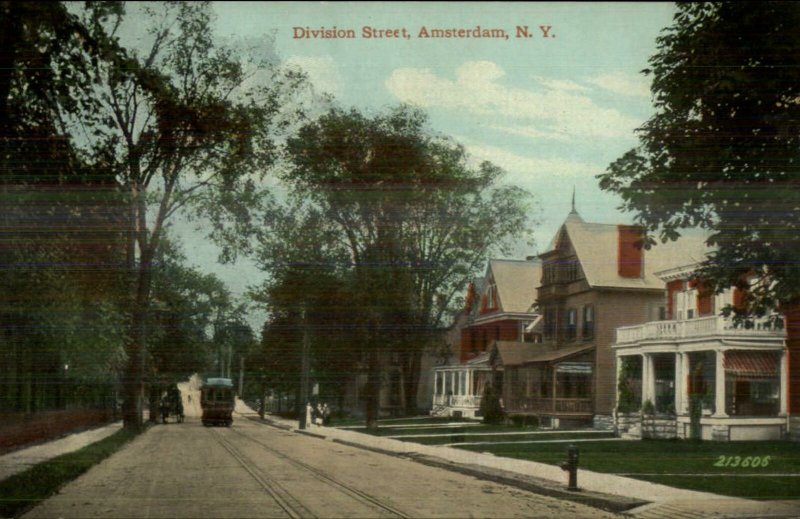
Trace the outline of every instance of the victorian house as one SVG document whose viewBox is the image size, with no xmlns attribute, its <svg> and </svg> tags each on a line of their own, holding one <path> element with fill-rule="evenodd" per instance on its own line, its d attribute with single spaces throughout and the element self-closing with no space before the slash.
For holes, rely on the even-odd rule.
<svg viewBox="0 0 800 519">
<path fill-rule="evenodd" d="M 780 439 L 786 435 L 788 424 L 788 357 L 784 342 L 783 321 L 778 315 L 739 323 L 720 314 L 723 308 L 740 304 L 742 293 L 737 287 L 715 295 L 706 290 L 702 282 L 694 277 L 695 263 L 662 271 L 657 274 L 666 288 L 666 319 L 620 328 L 612 348 L 616 357 L 618 386 L 616 424 L 620 434 L 631 437 L 692 438 L 731 440 Z"/>
<path fill-rule="evenodd" d="M 490 348 L 498 341 L 510 341 L 520 344 L 542 340 L 537 328 L 538 316 L 534 309 L 535 287 L 541 276 L 541 264 L 537 259 L 519 260 L 489 260 L 485 277 L 468 285 L 464 311 L 460 313 L 450 331 L 451 345 L 458 353 L 458 361 L 434 368 L 433 414 L 449 416 L 477 417 L 480 406 L 481 398 L 487 384 L 492 383 L 495 376 L 489 363 Z"/>
<path fill-rule="evenodd" d="M 585 223 L 574 208 L 557 232 L 547 252 L 540 255 L 542 270 L 537 285 L 537 307 L 540 314 L 543 340 L 540 344 L 516 344 L 501 341 L 494 345 L 490 360 L 493 368 L 503 371 L 502 397 L 505 410 L 508 415 L 535 416 L 543 424 L 555 427 L 573 424 L 590 424 L 603 429 L 612 429 L 616 393 L 615 358 L 612 347 L 616 328 L 661 319 L 666 313 L 663 281 L 652 274 L 680 261 L 703 259 L 704 246 L 702 237 L 685 238 L 675 243 L 657 245 L 648 250 L 641 247 L 642 230 L 634 226 Z"/>
</svg>

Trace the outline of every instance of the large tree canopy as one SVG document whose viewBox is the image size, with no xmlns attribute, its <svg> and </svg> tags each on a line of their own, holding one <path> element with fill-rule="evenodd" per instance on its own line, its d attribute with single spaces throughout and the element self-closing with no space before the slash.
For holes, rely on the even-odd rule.
<svg viewBox="0 0 800 519">
<path fill-rule="evenodd" d="M 612 163 L 605 174 L 599 176 L 602 188 L 622 195 L 623 209 L 635 212 L 637 221 L 664 240 L 675 239 L 682 228 L 699 227 L 710 231 L 709 245 L 714 247 L 701 275 L 713 281 L 717 289 L 743 284 L 745 276 L 755 280 L 743 312 L 761 314 L 800 297 L 800 265 L 795 256 L 800 247 L 800 37 L 800 5 L 790 2 L 726 2 L 722 3 L 679 3 L 673 24 L 657 39 L 658 49 L 644 73 L 652 77 L 652 94 L 656 112 L 638 131 L 640 144 Z"/>
<path fill-rule="evenodd" d="M 275 272 L 278 267 L 319 269 L 321 264 L 332 274 L 345 275 L 341 279 L 353 294 L 348 306 L 350 333 L 361 335 L 350 343 L 362 346 L 370 374 L 368 405 L 377 405 L 378 352 L 392 353 L 403 372 L 407 412 L 414 412 L 421 356 L 452 305 L 455 296 L 493 253 L 507 250 L 516 242 L 530 236 L 531 212 L 528 192 L 498 183 L 503 171 L 489 163 L 472 163 L 462 146 L 429 130 L 424 113 L 404 106 L 372 117 L 353 110 L 334 109 L 304 126 L 286 143 L 288 166 L 282 178 L 291 192 L 290 203 L 280 209 L 287 214 L 271 218 L 271 233 L 263 235 L 261 254 Z M 312 241 L 312 250 L 303 259 L 287 255 L 290 245 Z M 314 235 L 296 236 L 301 229 L 318 229 Z M 292 225 L 275 226 L 288 218 Z M 367 414 L 374 417 L 375 407 Z"/>
</svg>

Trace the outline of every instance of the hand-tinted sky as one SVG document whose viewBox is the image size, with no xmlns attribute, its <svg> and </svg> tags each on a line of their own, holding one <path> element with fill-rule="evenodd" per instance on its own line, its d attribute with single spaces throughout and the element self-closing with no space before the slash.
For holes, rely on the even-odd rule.
<svg viewBox="0 0 800 519">
<path fill-rule="evenodd" d="M 640 73 L 655 50 L 658 32 L 672 22 L 672 3 L 465 3 L 441 2 L 319 3 L 227 2 L 214 4 L 218 36 L 272 36 L 279 58 L 306 70 L 318 90 L 333 94 L 340 105 L 374 113 L 402 102 L 423 107 L 429 113 L 432 128 L 461 142 L 477 160 L 489 159 L 509 172 L 506 180 L 537 194 L 541 209 L 541 225 L 535 229 L 538 252 L 542 252 L 569 211 L 572 188 L 577 188 L 577 208 L 586 221 L 627 222 L 631 218 L 616 211 L 620 200 L 599 190 L 595 176 L 637 142 L 633 131 L 653 113 L 648 80 Z M 503 29 L 509 38 L 419 38 L 423 26 L 430 35 L 434 29 L 465 29 L 470 32 L 479 26 L 481 30 Z M 296 28 L 354 30 L 356 38 L 295 38 Z M 363 38 L 363 28 L 399 29 L 400 38 Z M 257 282 L 239 268 L 232 284 Z M 530 37 L 517 37 L 517 28 L 526 26 Z"/>
</svg>

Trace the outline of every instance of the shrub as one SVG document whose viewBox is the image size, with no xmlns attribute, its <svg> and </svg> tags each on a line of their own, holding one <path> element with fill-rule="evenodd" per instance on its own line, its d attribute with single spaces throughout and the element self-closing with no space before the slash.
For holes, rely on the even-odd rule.
<svg viewBox="0 0 800 519">
<path fill-rule="evenodd" d="M 498 424 L 504 422 L 505 414 L 499 400 L 499 396 L 494 389 L 492 385 L 487 385 L 482 398 L 480 408 L 480 412 L 483 417 L 483 423 L 490 424 Z"/>
</svg>

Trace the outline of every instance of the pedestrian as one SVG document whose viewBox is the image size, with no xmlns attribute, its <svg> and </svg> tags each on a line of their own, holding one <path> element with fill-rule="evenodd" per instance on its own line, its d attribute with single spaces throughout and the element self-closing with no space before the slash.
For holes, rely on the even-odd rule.
<svg viewBox="0 0 800 519">
<path fill-rule="evenodd" d="M 317 403 L 316 411 L 315 422 L 317 426 L 321 426 L 323 422 L 323 408 L 321 403 Z"/>
<path fill-rule="evenodd" d="M 322 411 L 323 425 L 328 426 L 330 425 L 330 418 L 331 412 L 326 402 L 323 405 Z"/>
</svg>

